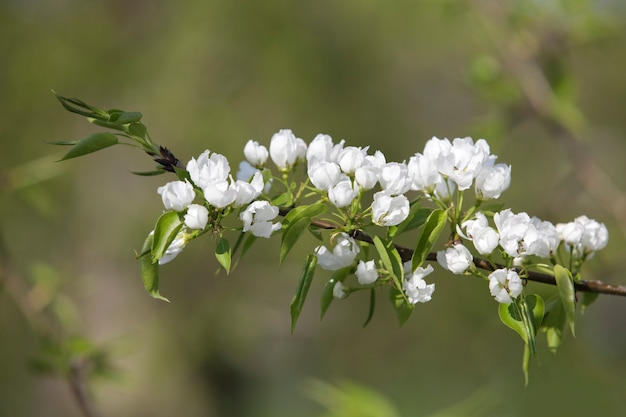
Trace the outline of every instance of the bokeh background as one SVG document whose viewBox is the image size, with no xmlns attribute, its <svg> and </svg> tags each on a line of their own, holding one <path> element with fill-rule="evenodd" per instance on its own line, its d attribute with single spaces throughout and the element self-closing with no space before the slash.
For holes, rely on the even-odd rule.
<svg viewBox="0 0 626 417">
<path fill-rule="evenodd" d="M 156 1 L 0 0 L 0 229 L 2 269 L 0 296 L 0 416 L 82 416 L 64 378 L 33 372 L 33 360 L 42 354 L 41 328 L 51 329 L 60 338 L 81 335 L 106 351 L 115 370 L 110 377 L 90 379 L 89 388 L 101 416 L 300 416 L 343 415 L 320 405 L 316 398 L 336 399 L 315 381 L 342 385 L 346 380 L 363 388 L 360 401 L 386 400 L 402 416 L 470 416 L 623 415 L 626 389 L 626 299 L 602 295 L 577 322 L 577 339 L 567 335 L 557 357 L 540 344 L 540 367 L 532 365 L 530 386 L 524 388 L 519 337 L 499 322 L 496 305 L 482 281 L 442 273 L 432 276 L 438 287 L 433 302 L 418 306 L 408 323 L 398 328 L 392 309 L 382 301 L 369 327 L 361 327 L 367 313 L 367 297 L 357 295 L 333 304 L 322 323 L 319 319 L 318 295 L 328 275 L 319 271 L 295 333 L 290 333 L 289 306 L 303 261 L 316 242 L 303 240 L 278 269 L 278 238 L 256 247 L 231 275 L 217 274 L 210 239 L 195 240 L 175 261 L 161 269 L 161 290 L 172 302 L 155 301 L 144 292 L 134 254 L 163 208 L 155 189 L 170 179 L 135 177 L 129 172 L 153 169 L 151 161 L 139 152 L 118 146 L 71 162 L 56 163 L 64 150 L 44 142 L 77 139 L 99 130 L 82 118 L 64 111 L 49 90 L 103 107 L 141 111 L 153 138 L 185 161 L 208 148 L 238 162 L 248 138 L 268 144 L 273 132 L 288 127 L 308 142 L 319 132 L 385 153 L 389 160 L 403 160 L 420 150 L 430 137 L 485 137 L 500 160 L 513 165 L 513 183 L 502 199 L 515 211 L 526 211 L 557 224 L 585 214 L 606 223 L 611 233 L 610 245 L 585 267 L 586 277 L 626 285 L 623 269 L 626 224 L 619 214 L 626 187 L 626 8 L 621 1 L 314 1 Z M 521 69 L 501 67 L 500 54 L 517 49 L 521 54 L 543 51 L 551 62 L 539 61 L 560 101 L 564 123 L 576 132 L 578 145 L 566 142 L 536 114 L 524 112 L 524 99 L 508 75 Z M 583 159 L 606 175 L 580 179 L 581 159 L 573 158 L 569 146 L 584 148 Z M 351 415 L 395 415 L 381 410 Z M 535 287 L 547 295 L 554 289 Z"/>
</svg>

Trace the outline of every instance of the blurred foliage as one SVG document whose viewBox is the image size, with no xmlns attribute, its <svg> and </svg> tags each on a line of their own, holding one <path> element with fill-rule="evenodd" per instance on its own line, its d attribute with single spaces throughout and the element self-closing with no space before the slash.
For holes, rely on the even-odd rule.
<svg viewBox="0 0 626 417">
<path fill-rule="evenodd" d="M 361 329 L 368 301 L 352 299 L 334 303 L 320 325 L 317 305 L 305 303 L 295 334 L 290 336 L 289 306 L 308 244 L 298 244 L 278 270 L 278 242 L 268 242 L 228 277 L 214 275 L 213 249 L 195 245 L 162 271 L 162 284 L 173 304 L 157 303 L 144 294 L 134 253 L 162 208 L 156 190 L 163 178 L 139 178 L 128 172 L 152 170 L 152 162 L 138 154 L 112 148 L 81 160 L 54 164 L 63 155 L 44 143 L 88 136 L 93 130 L 61 109 L 49 89 L 105 107 L 141 111 L 156 143 L 168 146 L 182 162 L 208 148 L 236 160 L 250 137 L 266 143 L 275 131 L 286 127 L 308 140 L 321 131 L 353 145 L 382 149 L 391 160 L 406 160 L 432 135 L 485 137 L 501 161 L 513 164 L 513 188 L 503 197 L 515 211 L 528 211 L 553 222 L 567 221 L 583 213 L 605 222 L 611 231 L 610 244 L 583 273 L 592 278 L 623 285 L 624 221 L 616 214 L 625 189 L 624 140 L 626 9 L 620 1 L 368 1 L 266 2 L 213 0 L 177 3 L 161 1 L 1 0 L 0 7 L 0 236 L 3 240 L 0 301 L 0 415 L 81 416 L 66 386 L 27 372 L 41 345 L 7 289 L 6 259 L 11 260 L 12 277 L 30 277 L 35 265 L 50 265 L 67 281 L 23 281 L 16 292 L 31 295 L 42 305 L 65 311 L 59 323 L 72 331 L 47 352 L 67 359 L 67 349 L 100 363 L 100 347 L 112 340 L 126 347 L 111 360 L 133 382 L 94 384 L 95 401 L 102 415 L 137 416 L 195 415 L 258 416 L 318 416 L 319 409 L 297 388 L 303 379 L 353 380 L 380 393 L 399 415 L 434 415 L 471 396 L 478 386 L 499 386 L 498 397 L 479 397 L 487 415 L 622 415 L 625 365 L 624 300 L 603 296 L 579 319 L 576 341 L 566 340 L 556 358 L 545 356 L 526 390 L 519 372 L 517 335 L 502 328 L 486 288 L 441 274 L 433 302 L 420 308 L 400 330 L 390 309 Z M 502 58 L 509 56 L 539 71 L 553 95 L 542 107 L 529 106 L 515 66 Z M 605 171 L 613 189 L 571 160 L 571 143 L 559 140 L 564 130 L 585 145 L 582 155 Z M 340 388 L 346 402 L 364 395 L 362 389 Z M 311 299 L 318 298 L 324 279 L 313 282 Z"/>
</svg>

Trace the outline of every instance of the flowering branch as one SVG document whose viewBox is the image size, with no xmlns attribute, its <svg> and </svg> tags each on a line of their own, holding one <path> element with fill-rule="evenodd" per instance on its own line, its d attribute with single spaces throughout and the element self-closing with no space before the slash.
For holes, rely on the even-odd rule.
<svg viewBox="0 0 626 417">
<path fill-rule="evenodd" d="M 56 143 L 73 147 L 61 160 L 75 158 L 119 143 L 121 139 L 149 154 L 157 164 L 156 170 L 140 175 L 175 173 L 178 179 L 157 188 L 165 209 L 137 255 L 145 288 L 153 297 L 167 301 L 159 292 L 158 267 L 176 258 L 189 242 L 207 233 L 216 241 L 215 258 L 228 274 L 237 251 L 241 258 L 257 239 L 281 234 L 280 263 L 307 229 L 322 241 L 307 258 L 291 306 L 292 331 L 304 306 L 317 266 L 332 273 L 322 292 L 321 307 L 322 317 L 334 299 L 342 299 L 356 292 L 369 291 L 371 304 L 367 322 L 372 317 L 377 289 L 387 290 L 401 324 L 407 320 L 417 304 L 431 301 L 436 286 L 424 279 L 435 270 L 427 261 L 436 261 L 441 267 L 457 275 L 471 275 L 487 281 L 490 293 L 499 304 L 499 319 L 524 339 L 527 359 L 536 353 L 535 339 L 539 328 L 546 332 L 550 349 L 557 350 L 565 325 L 574 333 L 577 304 L 586 308 L 596 297 L 584 295 L 579 302 L 574 293 L 626 295 L 626 288 L 582 279 L 581 266 L 608 243 L 608 231 L 605 225 L 583 215 L 568 223 L 555 224 L 492 204 L 510 187 L 512 166 L 497 162 L 486 141 L 469 138 L 441 139 L 434 137 L 427 141 L 422 153 L 414 153 L 407 162 L 388 162 L 382 152 L 369 153 L 369 147 L 345 146 L 345 140 L 335 144 L 330 136 L 319 133 L 309 144 L 285 128 L 272 136 L 269 149 L 253 140 L 247 141 L 235 180 L 226 156 L 206 150 L 184 166 L 167 148 L 155 145 L 141 121 L 142 113 L 98 109 L 81 101 L 57 96 L 67 110 L 85 116 L 93 123 L 118 132 L 94 134 L 78 142 Z M 524 293 L 525 280 L 555 285 L 559 292 L 545 302 L 540 295 Z M 400 234 L 419 230 L 414 250 L 393 243 Z M 432 251 L 446 226 L 450 227 L 450 240 L 443 250 Z M 280 174 L 274 175 L 267 162 L 271 159 Z M 235 244 L 231 246 L 229 234 L 239 234 Z M 225 221 L 231 217 L 239 220 L 239 227 Z M 473 256 L 467 242 L 484 258 Z M 299 180 L 302 166 L 306 167 L 304 180 Z M 367 246 L 373 247 L 376 253 L 370 256 Z M 528 374 L 527 360 L 523 370 Z M 281 214 L 282 222 L 274 221 Z"/>
</svg>

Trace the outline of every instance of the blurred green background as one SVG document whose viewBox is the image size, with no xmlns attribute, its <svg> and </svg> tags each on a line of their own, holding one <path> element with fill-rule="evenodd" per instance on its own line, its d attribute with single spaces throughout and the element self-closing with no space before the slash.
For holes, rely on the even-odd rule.
<svg viewBox="0 0 626 417">
<path fill-rule="evenodd" d="M 577 166 L 549 129 L 533 116 L 511 121 L 511 102 L 520 101 L 510 83 L 495 78 L 494 50 L 515 37 L 531 43 L 553 39 L 539 35 L 556 28 L 556 44 L 532 44 L 537 48 L 563 48 L 554 87 L 579 113 L 574 122 L 589 151 L 585 156 L 603 170 L 618 189 L 626 190 L 626 8 L 620 1 L 500 2 L 514 12 L 500 27 L 491 1 L 321 0 L 317 2 L 200 0 L 184 2 L 156 1 L 0 0 L 0 230 L 3 284 L 0 294 L 0 416 L 81 416 L 67 385 L 61 379 L 32 373 L 30 364 L 41 348 L 36 331 L 15 300 L 30 306 L 32 315 L 56 318 L 50 326 L 65 335 L 82 334 L 108 350 L 117 378 L 96 380 L 90 387 L 102 416 L 335 416 L 317 403 L 314 379 L 334 384 L 347 380 L 380 393 L 403 416 L 623 416 L 626 387 L 626 299 L 604 295 L 578 320 L 576 340 L 568 334 L 556 358 L 541 344 L 540 367 L 532 365 L 530 386 L 524 388 L 519 337 L 499 323 L 496 304 L 481 281 L 442 273 L 433 276 L 438 288 L 431 303 L 419 305 L 408 323 L 399 329 L 391 308 L 382 301 L 369 327 L 362 328 L 368 301 L 360 294 L 332 305 L 323 322 L 319 321 L 318 295 L 327 275 L 320 270 L 294 335 L 290 334 L 289 306 L 305 256 L 315 244 L 312 240 L 300 243 L 279 270 L 277 238 L 255 248 L 231 276 L 217 275 L 210 239 L 195 240 L 176 260 L 161 269 L 161 290 L 173 303 L 156 302 L 144 292 L 134 254 L 163 208 L 155 189 L 170 179 L 134 177 L 130 172 L 153 169 L 150 160 L 139 153 L 119 146 L 81 159 L 55 164 L 64 150 L 44 142 L 78 139 L 98 130 L 83 119 L 64 111 L 49 90 L 99 106 L 141 112 L 154 140 L 185 161 L 208 148 L 238 162 L 248 138 L 268 144 L 272 133 L 287 127 L 309 142 L 318 132 L 384 152 L 389 160 L 404 160 L 422 149 L 429 137 L 485 136 L 499 160 L 513 165 L 513 183 L 502 199 L 515 211 L 526 211 L 557 224 L 584 214 L 608 224 L 610 245 L 585 267 L 586 277 L 624 285 L 625 222 L 592 194 L 594 189 L 607 189 L 600 179 L 585 188 L 574 177 Z M 623 202 L 623 191 L 613 196 Z"/>
</svg>

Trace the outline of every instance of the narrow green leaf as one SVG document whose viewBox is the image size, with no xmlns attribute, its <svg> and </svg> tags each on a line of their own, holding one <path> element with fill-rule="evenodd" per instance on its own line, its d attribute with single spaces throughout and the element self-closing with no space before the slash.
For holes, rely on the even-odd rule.
<svg viewBox="0 0 626 417">
<path fill-rule="evenodd" d="M 252 245 L 257 239 L 257 237 L 251 234 L 247 234 L 247 237 L 244 243 L 243 243 L 241 255 L 240 254 L 240 259 L 242 258 Z"/>
<path fill-rule="evenodd" d="M 536 334 L 539 329 L 544 316 L 545 306 L 543 299 L 539 296 L 535 294 L 525 296 L 522 301 L 521 299 L 520 305 L 523 316 L 524 324 L 527 330 L 528 344 L 532 355 L 536 356 Z"/>
<path fill-rule="evenodd" d="M 528 386 L 529 380 L 529 373 L 531 354 L 531 350 L 528 344 L 524 344 L 524 348 L 522 366 L 525 382 L 525 386 Z"/>
<path fill-rule="evenodd" d="M 562 303 L 559 296 L 557 294 L 546 302 L 546 313 L 541 326 L 546 335 L 547 344 L 550 351 L 555 354 L 562 341 L 564 328 L 566 323 L 566 318 Z"/>
<path fill-rule="evenodd" d="M 53 145 L 69 146 L 73 146 L 77 144 L 80 141 L 46 141 L 46 143 Z"/>
<path fill-rule="evenodd" d="M 147 171 L 139 172 L 135 171 L 131 172 L 131 174 L 141 176 L 155 176 L 164 174 L 166 171 L 162 169 L 156 169 L 158 170 L 151 171 Z"/>
<path fill-rule="evenodd" d="M 127 131 L 126 130 L 125 126 L 106 120 L 103 120 L 95 118 L 89 118 L 88 121 L 93 124 L 97 126 L 115 130 L 123 132 Z"/>
<path fill-rule="evenodd" d="M 58 161 L 62 161 L 78 157 L 101 150 L 119 143 L 118 138 L 113 134 L 106 132 L 101 132 L 89 136 L 77 142 L 68 153 L 67 153 Z"/>
<path fill-rule="evenodd" d="M 154 298 L 168 302 L 170 301 L 166 298 L 159 294 L 159 276 L 158 272 L 159 264 L 152 262 L 151 249 L 153 242 L 153 236 L 151 233 L 144 242 L 141 253 L 138 257 L 140 264 L 140 270 L 145 290 Z"/>
<path fill-rule="evenodd" d="M 575 311 L 576 305 L 575 294 L 575 290 L 571 273 L 569 270 L 557 264 L 554 267 L 554 273 L 561 301 L 572 335 L 575 337 Z"/>
<path fill-rule="evenodd" d="M 326 204 L 320 203 L 315 204 L 299 206 L 292 209 L 284 218 L 284 222 L 290 223 L 296 221 L 301 218 L 312 218 L 316 216 L 320 215 L 326 212 L 327 208 Z"/>
<path fill-rule="evenodd" d="M 110 115 L 109 121 L 119 125 L 122 125 L 139 122 L 143 116 L 142 113 L 138 112 L 113 111 L 109 111 Z"/>
<path fill-rule="evenodd" d="M 231 267 L 231 250 L 229 241 L 225 238 L 221 237 L 216 246 L 215 255 L 216 258 L 220 264 L 225 270 L 228 275 Z"/>
<path fill-rule="evenodd" d="M 317 263 L 317 257 L 314 255 L 308 255 L 307 259 L 294 296 L 290 305 L 291 319 L 291 331 L 293 332 L 307 296 L 314 274 Z"/>
<path fill-rule="evenodd" d="M 412 210 L 406 220 L 399 224 L 393 234 L 394 237 L 400 234 L 417 228 L 423 225 L 433 210 L 429 208 L 416 207 L 416 208 Z"/>
<path fill-rule="evenodd" d="M 412 269 L 413 271 L 423 264 L 443 230 L 447 220 L 447 215 L 446 211 L 438 209 L 431 212 L 427 219 L 414 251 L 412 262 Z"/>
<path fill-rule="evenodd" d="M 329 280 L 325 285 L 323 289 L 321 294 L 320 311 L 320 320 L 322 320 L 328 308 L 334 299 L 333 292 L 334 287 L 337 282 L 343 282 L 348 275 L 350 274 L 352 267 L 342 268 L 336 271 L 334 271 Z"/>
<path fill-rule="evenodd" d="M 404 276 L 404 271 L 401 259 L 397 251 L 390 242 L 383 242 L 378 236 L 374 236 L 373 239 L 374 245 L 385 268 L 390 274 L 394 282 L 396 288 L 402 293 L 402 280 Z"/>
<path fill-rule="evenodd" d="M 375 288 L 370 288 L 370 296 L 368 314 L 364 323 L 363 322 L 363 327 L 366 327 L 369 323 L 373 317 L 375 309 L 376 299 L 376 295 Z"/>
<path fill-rule="evenodd" d="M 128 127 L 128 132 L 130 135 L 142 138 L 146 138 L 145 137 L 147 133 L 147 129 L 145 125 L 142 124 L 144 123 L 138 122 L 133 122 L 135 123 L 131 123 Z"/>
<path fill-rule="evenodd" d="M 279 195 L 271 200 L 272 205 L 279 207 L 291 207 L 293 204 L 293 199 L 291 193 L 287 192 L 284 193 Z"/>
<path fill-rule="evenodd" d="M 173 211 L 167 211 L 161 215 L 157 221 L 154 231 L 154 237 L 151 250 L 152 254 L 152 262 L 157 262 L 164 254 L 183 226 L 183 222 L 177 212 Z"/>
<path fill-rule="evenodd" d="M 77 99 L 63 97 L 52 90 L 52 92 L 57 98 L 61 103 L 65 109 L 73 113 L 81 115 L 86 117 L 99 119 L 104 120 L 108 119 L 108 114 L 105 112 L 87 104 L 87 103 Z"/>
<path fill-rule="evenodd" d="M 284 229 L 281 238 L 279 265 L 282 265 L 282 263 L 301 235 L 310 225 L 312 219 L 309 217 L 299 217 L 297 220 L 284 224 Z"/>
<path fill-rule="evenodd" d="M 400 326 L 401 326 L 407 321 L 414 309 L 414 305 L 408 302 L 404 293 L 400 288 L 400 290 L 394 287 L 390 287 L 390 300 L 395 310 L 397 319 Z"/>
<path fill-rule="evenodd" d="M 587 307 L 591 304 L 598 298 L 599 294 L 600 293 L 583 292 L 582 294 L 581 307 L 581 314 L 585 314 L 584 313 Z"/>
</svg>

